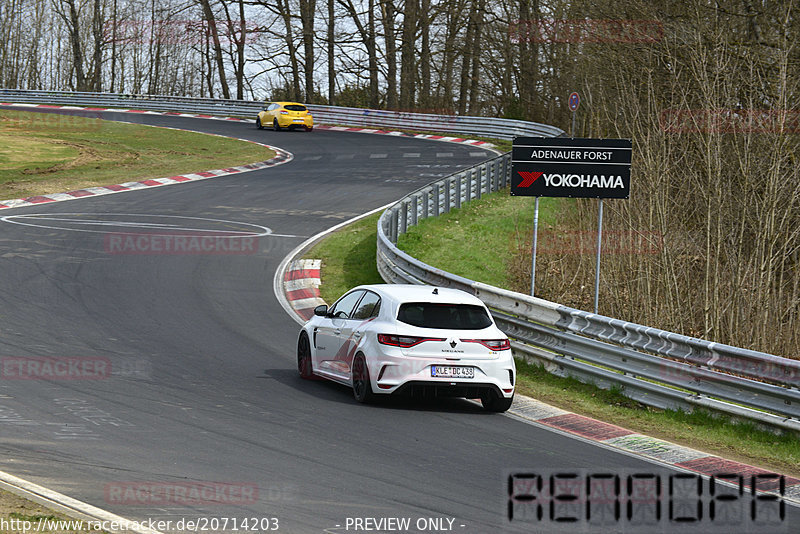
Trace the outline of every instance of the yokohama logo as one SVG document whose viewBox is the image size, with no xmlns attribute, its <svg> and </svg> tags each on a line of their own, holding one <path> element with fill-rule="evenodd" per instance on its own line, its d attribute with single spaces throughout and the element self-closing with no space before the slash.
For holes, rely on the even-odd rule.
<svg viewBox="0 0 800 534">
<path fill-rule="evenodd" d="M 601 188 L 624 188 L 624 184 L 621 176 L 590 175 L 566 174 L 542 174 L 546 187 Z"/>
<path fill-rule="evenodd" d="M 523 181 L 517 186 L 521 188 L 526 188 L 532 185 L 543 173 L 541 172 L 536 172 L 518 171 L 518 174 L 523 177 Z"/>
<path fill-rule="evenodd" d="M 528 188 L 542 176 L 545 182 L 546 187 L 617 188 L 624 188 L 624 184 L 621 176 L 590 175 L 566 174 L 545 174 L 541 172 L 518 171 L 518 173 L 523 179 L 517 187 L 520 188 Z"/>
</svg>

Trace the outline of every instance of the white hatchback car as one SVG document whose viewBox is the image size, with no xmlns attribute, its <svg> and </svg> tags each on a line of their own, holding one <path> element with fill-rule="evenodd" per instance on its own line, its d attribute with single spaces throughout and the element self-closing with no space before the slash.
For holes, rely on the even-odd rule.
<svg viewBox="0 0 800 534">
<path fill-rule="evenodd" d="M 357 401 L 367 402 L 382 394 L 419 394 L 437 396 L 480 398 L 485 409 L 494 412 L 504 412 L 512 405 L 516 371 L 507 336 L 498 329 L 485 305 L 477 298 L 459 290 L 413 285 L 363 285 L 350 290 L 329 308 L 323 305 L 314 310 L 315 315 L 303 326 L 299 336 L 297 353 L 299 374 L 304 378 L 323 377 L 352 387 Z"/>
</svg>

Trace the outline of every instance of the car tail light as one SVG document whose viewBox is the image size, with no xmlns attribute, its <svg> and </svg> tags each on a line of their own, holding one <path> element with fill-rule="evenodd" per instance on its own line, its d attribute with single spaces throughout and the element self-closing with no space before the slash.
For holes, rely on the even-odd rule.
<svg viewBox="0 0 800 534">
<path fill-rule="evenodd" d="M 387 334 L 378 334 L 378 342 L 385 345 L 395 346 L 405 348 L 409 348 L 427 341 L 445 341 L 445 338 L 432 338 L 412 336 L 402 336 Z"/>
<path fill-rule="evenodd" d="M 280 114 L 285 115 L 289 113 L 287 110 L 280 110 Z"/>
<path fill-rule="evenodd" d="M 480 339 L 462 339 L 461 342 L 474 343 L 478 343 L 484 346 L 493 351 L 510 350 L 510 341 L 506 339 L 482 340 Z"/>
</svg>

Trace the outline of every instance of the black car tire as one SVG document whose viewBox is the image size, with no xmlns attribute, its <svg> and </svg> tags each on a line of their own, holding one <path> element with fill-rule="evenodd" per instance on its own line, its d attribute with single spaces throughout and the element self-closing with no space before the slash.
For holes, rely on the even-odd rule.
<svg viewBox="0 0 800 534">
<path fill-rule="evenodd" d="M 257 129 L 262 130 L 264 129 L 259 116 L 258 118 L 257 116 L 256 123 Z"/>
<path fill-rule="evenodd" d="M 300 335 L 298 342 L 297 352 L 298 372 L 303 379 L 311 379 L 313 375 L 310 344 L 308 336 L 304 330 Z"/>
<path fill-rule="evenodd" d="M 361 403 L 368 403 L 373 401 L 375 396 L 371 388 L 369 373 L 363 353 L 358 353 L 354 359 L 352 368 L 353 380 L 353 388 L 354 398 Z"/>
<path fill-rule="evenodd" d="M 507 411 L 511 406 L 513 402 L 513 396 L 510 398 L 501 397 L 495 392 L 490 390 L 481 395 L 481 401 L 484 409 L 490 412 L 501 413 Z"/>
<path fill-rule="evenodd" d="M 273 127 L 274 131 L 280 131 L 281 129 L 277 119 L 274 119 L 273 122 Z"/>
</svg>

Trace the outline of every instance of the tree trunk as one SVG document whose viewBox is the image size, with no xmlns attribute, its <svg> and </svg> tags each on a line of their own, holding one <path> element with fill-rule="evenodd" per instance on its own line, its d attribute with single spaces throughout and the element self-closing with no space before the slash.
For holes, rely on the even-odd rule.
<svg viewBox="0 0 800 534">
<path fill-rule="evenodd" d="M 209 0 L 199 0 L 202 7 L 205 20 L 208 24 L 209 32 L 211 34 L 218 71 L 224 99 L 231 99 L 230 92 L 225 73 L 222 51 L 217 30 L 216 22 Z"/>
<path fill-rule="evenodd" d="M 472 68 L 470 76 L 470 87 L 469 112 L 476 115 L 479 111 L 479 82 L 481 78 L 480 63 L 481 39 L 481 32 L 483 25 L 483 21 L 485 0 L 477 0 L 478 8 L 473 14 L 475 20 L 472 44 L 472 49 L 470 53 L 472 64 Z"/>
<path fill-rule="evenodd" d="M 328 18 L 327 41 L 328 76 L 328 97 L 329 105 L 335 105 L 335 67 L 334 63 L 335 59 L 335 21 L 334 23 L 335 13 L 334 6 L 335 0 L 328 0 Z"/>
<path fill-rule="evenodd" d="M 430 37 L 430 0 L 421 0 L 421 5 L 420 26 L 422 42 L 421 42 L 420 65 L 420 81 L 421 83 L 419 100 L 420 106 L 427 109 L 431 107 L 431 60 Z"/>
<path fill-rule="evenodd" d="M 384 38 L 386 45 L 387 79 L 387 89 L 386 104 L 388 109 L 396 109 L 398 105 L 397 82 L 397 51 L 395 35 L 395 19 L 396 9 L 393 0 L 380 0 L 381 15 L 384 32 Z"/>
<path fill-rule="evenodd" d="M 463 114 L 466 112 L 468 101 L 469 78 L 472 59 L 472 54 L 474 49 L 473 44 L 475 40 L 475 12 L 477 0 L 472 0 L 471 5 L 469 21 L 463 48 L 458 105 L 458 113 Z"/>
<path fill-rule="evenodd" d="M 414 98 L 416 75 L 415 46 L 418 12 L 418 0 L 406 0 L 404 15 L 401 51 L 400 103 L 400 108 L 404 110 L 408 110 L 414 107 L 415 103 Z"/>
<path fill-rule="evenodd" d="M 300 0 L 300 11 L 302 22 L 303 32 L 304 54 L 305 94 L 305 101 L 310 103 L 313 99 L 314 91 L 313 83 L 314 65 L 314 18 L 316 14 L 316 0 Z"/>
</svg>

